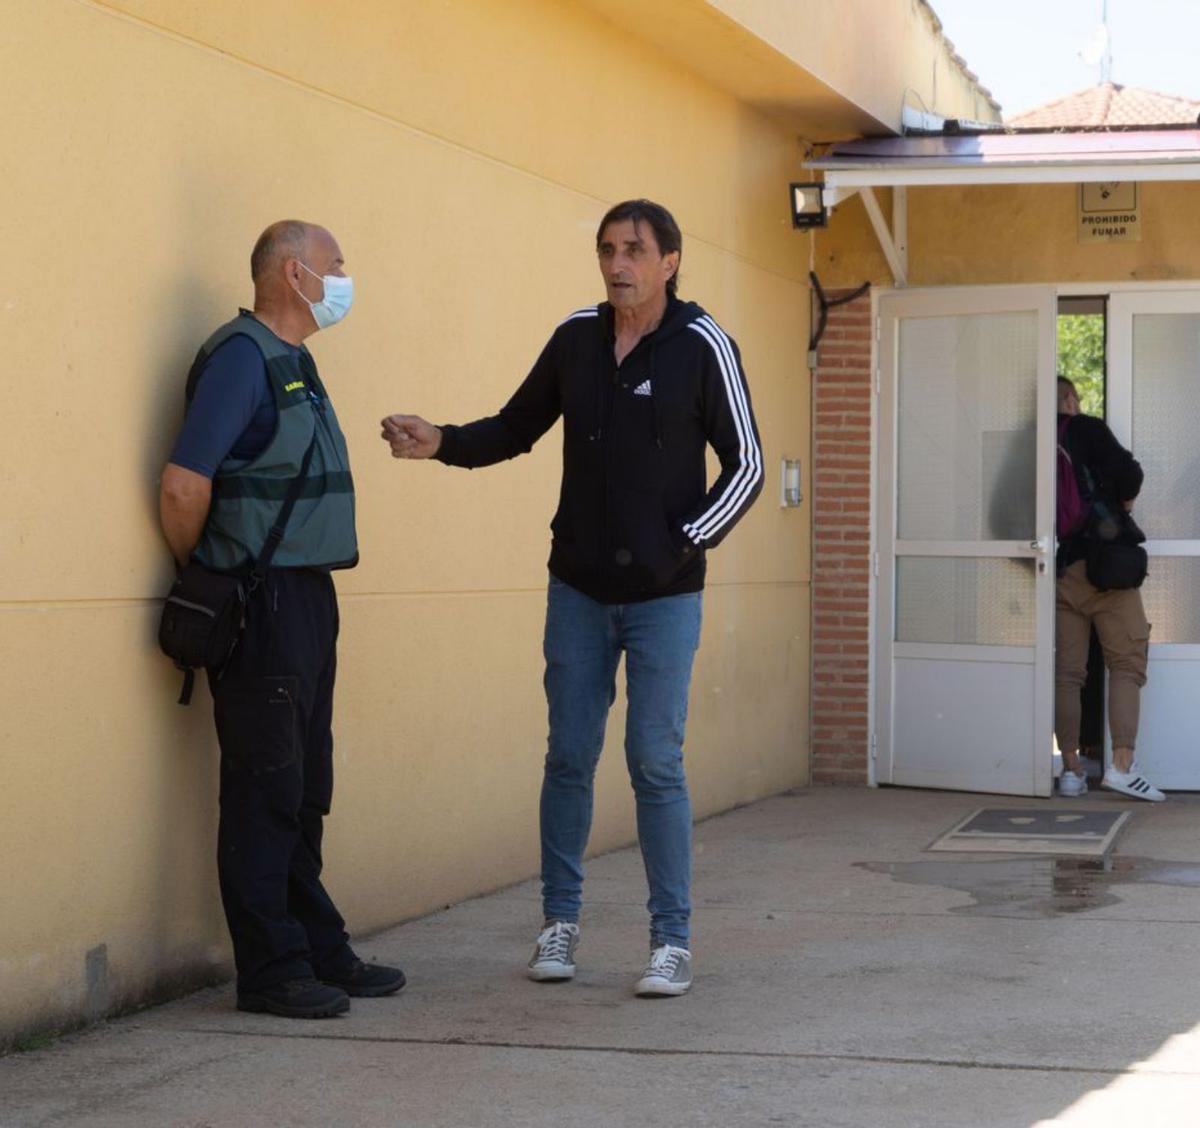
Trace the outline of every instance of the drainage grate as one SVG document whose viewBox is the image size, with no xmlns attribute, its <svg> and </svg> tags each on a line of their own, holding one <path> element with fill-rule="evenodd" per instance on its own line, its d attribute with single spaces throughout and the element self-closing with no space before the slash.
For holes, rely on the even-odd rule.
<svg viewBox="0 0 1200 1128">
<path fill-rule="evenodd" d="M 973 812 L 926 848 L 935 851 L 993 852 L 1101 857 L 1111 848 L 1118 834 L 1131 816 L 1132 812 L 1081 808 L 1073 801 L 1071 809 L 982 808 Z"/>
</svg>

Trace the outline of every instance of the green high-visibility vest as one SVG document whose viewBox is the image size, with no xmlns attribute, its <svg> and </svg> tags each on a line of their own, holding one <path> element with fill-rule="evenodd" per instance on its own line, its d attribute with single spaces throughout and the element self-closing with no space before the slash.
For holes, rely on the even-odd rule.
<svg viewBox="0 0 1200 1128">
<path fill-rule="evenodd" d="M 315 433 L 316 443 L 302 489 L 272 563 L 273 567 L 348 568 L 358 563 L 354 490 L 345 440 L 311 355 L 302 345 L 297 353 L 245 309 L 238 316 L 215 331 L 199 350 L 187 380 L 187 400 L 190 405 L 202 369 L 213 352 L 228 338 L 241 334 L 253 340 L 262 354 L 278 411 L 277 428 L 268 446 L 252 460 L 225 458 L 214 477 L 210 512 L 193 558 L 218 571 L 241 571 L 258 558 Z"/>
</svg>

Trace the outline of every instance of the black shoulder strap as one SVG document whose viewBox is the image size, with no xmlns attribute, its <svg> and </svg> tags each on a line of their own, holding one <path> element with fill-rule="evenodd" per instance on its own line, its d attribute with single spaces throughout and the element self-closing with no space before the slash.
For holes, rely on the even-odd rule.
<svg viewBox="0 0 1200 1128">
<path fill-rule="evenodd" d="M 1084 459 L 1078 456 L 1071 438 L 1072 425 L 1079 416 L 1073 416 L 1068 418 L 1062 429 L 1059 443 L 1070 462 L 1083 502 L 1090 507 L 1095 498 L 1095 479 Z"/>
<path fill-rule="evenodd" d="M 314 427 L 314 433 L 303 459 L 299 472 L 289 485 L 288 492 L 276 520 L 269 533 L 263 550 L 251 570 L 249 588 L 251 592 L 260 584 L 282 539 L 292 511 L 304 485 L 317 440 L 317 433 Z M 194 670 L 189 667 L 180 667 L 183 671 L 183 682 L 178 702 L 181 706 L 190 704 L 194 682 Z"/>
<path fill-rule="evenodd" d="M 285 499 L 274 524 L 269 532 L 263 548 L 251 571 L 251 584 L 254 588 L 262 579 L 269 567 L 276 551 L 283 538 L 286 527 L 297 500 L 304 487 L 317 441 L 317 423 L 314 427 L 313 436 L 303 458 L 298 474 L 291 482 Z"/>
</svg>

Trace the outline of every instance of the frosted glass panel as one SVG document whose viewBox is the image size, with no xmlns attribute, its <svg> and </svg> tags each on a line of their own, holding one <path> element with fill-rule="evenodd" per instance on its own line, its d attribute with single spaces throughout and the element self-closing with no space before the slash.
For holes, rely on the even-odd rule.
<svg viewBox="0 0 1200 1128">
<path fill-rule="evenodd" d="M 1133 410 L 1132 451 L 1142 464 L 1146 479 L 1134 513 L 1150 539 L 1200 539 L 1200 323 L 1200 314 L 1152 314 L 1133 317 Z"/>
<path fill-rule="evenodd" d="M 983 540 L 1029 540 L 1035 536 L 1036 450 L 1037 314 L 1020 312 L 901 320 L 899 338 L 898 440 L 898 536 L 903 539 L 972 541 Z"/>
<path fill-rule="evenodd" d="M 1200 590 L 1200 558 L 1153 556 L 1149 562 L 1149 572 L 1142 589 L 1145 610 L 1151 626 L 1151 641 L 1155 643 L 1200 643 L 1200 599 L 1196 598 Z"/>
<path fill-rule="evenodd" d="M 903 557 L 896 561 L 896 641 L 907 642 L 1029 646 L 1035 645 L 1035 574 L 1032 560 L 997 558 L 974 559 L 964 558 Z"/>
</svg>

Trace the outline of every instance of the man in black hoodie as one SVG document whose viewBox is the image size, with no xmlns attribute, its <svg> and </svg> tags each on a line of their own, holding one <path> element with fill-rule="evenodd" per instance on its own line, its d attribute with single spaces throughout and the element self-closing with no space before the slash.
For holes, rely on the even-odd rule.
<svg viewBox="0 0 1200 1128">
<path fill-rule="evenodd" d="M 573 978 L 583 877 L 582 862 L 592 816 L 592 786 L 621 654 L 625 653 L 628 709 L 624 747 L 637 806 L 638 833 L 650 891 L 650 960 L 635 989 L 641 996 L 681 995 L 691 986 L 690 918 L 691 814 L 681 754 L 691 671 L 699 639 L 706 550 L 718 544 L 755 500 L 762 487 L 762 453 L 737 346 L 702 308 L 675 296 L 682 239 L 668 210 L 645 199 L 614 205 L 599 224 L 596 247 L 608 301 L 571 313 L 554 332 L 526 379 L 498 414 L 466 425 L 436 427 L 414 415 L 392 415 L 383 420 L 383 435 L 398 458 L 435 458 L 448 465 L 480 468 L 527 452 L 561 415 L 563 422 L 563 473 L 559 504 L 553 520 L 545 643 L 549 736 L 540 808 L 544 921 L 527 974 L 537 981 Z M 707 485 L 705 453 L 711 444 L 722 468 L 713 485 Z"/>
<path fill-rule="evenodd" d="M 1085 683 L 1092 624 L 1098 634 L 1109 675 L 1108 714 L 1113 746 L 1112 763 L 1102 778 L 1101 787 L 1134 798 L 1157 802 L 1166 799 L 1139 771 L 1134 758 L 1140 707 L 1140 692 L 1146 681 L 1150 627 L 1138 588 L 1099 590 L 1088 579 L 1087 556 L 1095 541 L 1089 536 L 1090 523 L 1085 521 L 1077 529 L 1058 528 L 1055 661 L 1055 735 L 1064 762 L 1059 784 L 1060 795 L 1072 797 L 1087 794 L 1087 781 L 1079 755 L 1080 693 Z M 1060 375 L 1057 381 L 1059 446 L 1070 461 L 1079 495 L 1088 507 L 1099 503 L 1131 510 L 1144 480 L 1140 464 L 1118 441 L 1103 420 L 1082 414 L 1074 383 Z"/>
</svg>

